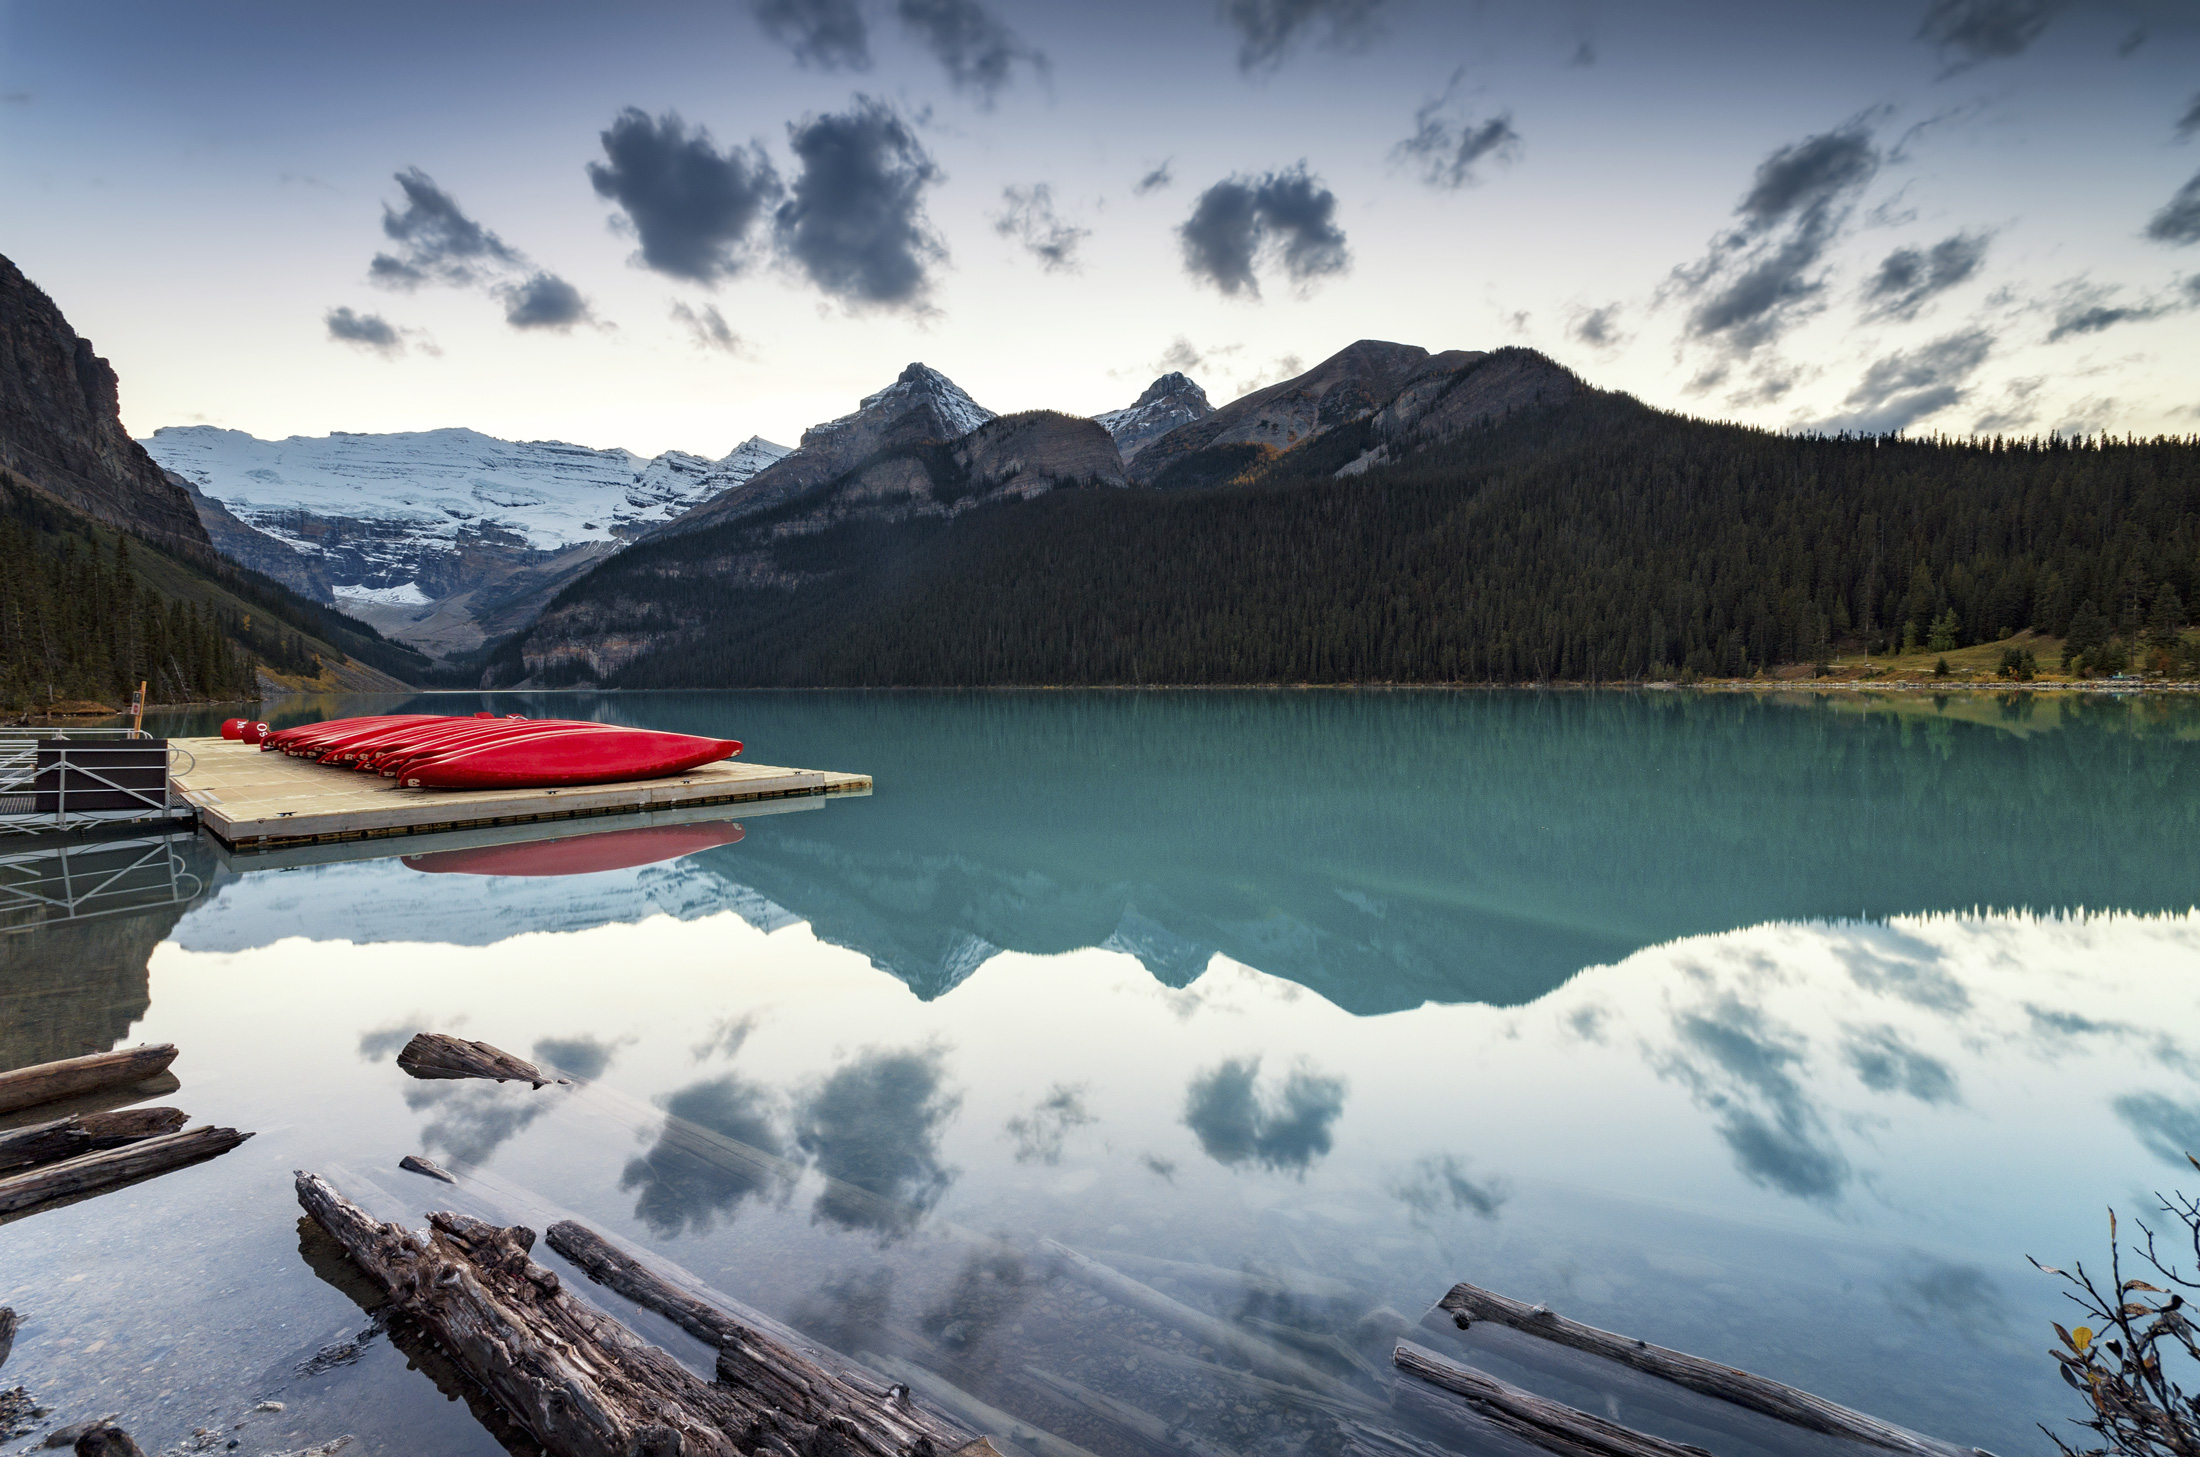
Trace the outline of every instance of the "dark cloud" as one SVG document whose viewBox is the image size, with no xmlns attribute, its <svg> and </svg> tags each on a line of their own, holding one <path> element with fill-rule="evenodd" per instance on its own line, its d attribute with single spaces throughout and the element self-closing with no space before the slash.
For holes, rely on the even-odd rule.
<svg viewBox="0 0 2200 1457">
<path fill-rule="evenodd" d="M 1238 63 L 1244 71 L 1275 67 L 1307 32 L 1323 28 L 1325 44 L 1339 48 L 1353 48 L 1370 37 L 1383 0 L 1221 0 L 1221 16 L 1240 36 Z"/>
<path fill-rule="evenodd" d="M 1142 196 L 1167 187 L 1174 182 L 1172 161 L 1166 161 L 1141 177 L 1133 186 L 1133 194 Z"/>
<path fill-rule="evenodd" d="M 990 107 L 1012 78 L 1015 67 L 1021 63 L 1042 76 L 1049 66 L 1045 56 L 1022 41 L 1011 28 L 975 0 L 897 0 L 896 12 L 903 23 L 938 58 L 956 89 L 971 93 L 982 106 Z"/>
<path fill-rule="evenodd" d="M 2175 125 L 2174 132 L 2179 141 L 2189 140 L 2195 133 L 2200 133 L 2200 93 L 2196 93 Z"/>
<path fill-rule="evenodd" d="M 391 357 L 404 353 L 405 346 L 398 330 L 378 314 L 358 314 L 348 307 L 336 307 L 327 313 L 324 320 L 329 338 Z"/>
<path fill-rule="evenodd" d="M 1612 303 L 1597 308 L 1580 310 L 1573 317 L 1568 327 L 1569 336 L 1585 344 L 1598 348 L 1611 348 L 1623 341 L 1617 324 L 1621 310 L 1620 304 Z"/>
<path fill-rule="evenodd" d="M 434 1110 L 436 1116 L 421 1130 L 423 1148 L 444 1153 L 456 1162 L 484 1164 L 498 1148 L 553 1108 L 552 1098 L 522 1084 L 499 1084 L 430 1082 L 412 1084 L 405 1089 L 405 1102 L 416 1111 Z"/>
<path fill-rule="evenodd" d="M 628 107 L 600 137 L 608 161 L 588 163 L 587 172 L 597 195 L 617 203 L 641 245 L 636 261 L 663 274 L 709 284 L 737 274 L 753 259 L 752 235 L 785 191 L 761 145 L 718 150 L 706 129 L 690 129 L 675 112 L 654 120 L 638 109 Z"/>
<path fill-rule="evenodd" d="M 2177 246 L 2189 245 L 2200 241 L 2200 174 L 2195 174 L 2178 191 L 2148 222 L 2144 235 L 2151 240 Z"/>
<path fill-rule="evenodd" d="M 1592 68 L 1598 61 L 1598 52 L 1592 42 L 1585 40 L 1580 42 L 1567 64 L 1569 68 Z"/>
<path fill-rule="evenodd" d="M 1258 1057 L 1247 1060 L 1230 1059 L 1190 1081 L 1183 1122 L 1196 1134 L 1206 1155 L 1229 1168 L 1252 1163 L 1274 1170 L 1303 1173 L 1313 1161 L 1332 1150 L 1332 1126 L 1343 1110 L 1346 1088 L 1344 1081 L 1303 1067 L 1292 1070 L 1279 1093 L 1256 1088 L 1261 1063 Z"/>
<path fill-rule="evenodd" d="M 1882 1093 L 1902 1092 L 1927 1104 L 1955 1104 L 1961 1101 L 1955 1078 L 1943 1062 L 1906 1045 L 1894 1029 L 1884 1027 L 1851 1034 L 1844 1049 L 1847 1059 L 1867 1088 Z"/>
<path fill-rule="evenodd" d="M 1991 352 L 1992 338 L 1976 330 L 1936 340 L 1915 350 L 1896 352 L 1874 362 L 1846 399 L 1844 413 L 1819 423 L 1818 430 L 1872 435 L 1897 432 L 1968 397 L 1970 380 Z"/>
<path fill-rule="evenodd" d="M 2118 1098 L 2112 1105 L 2115 1112 L 2148 1151 L 2181 1170 L 2188 1167 L 2187 1154 L 2200 1154 L 2200 1108 L 2178 1103 L 2159 1094 L 2138 1094 Z"/>
<path fill-rule="evenodd" d="M 1926 249 L 1907 247 L 1895 250 L 1884 259 L 1864 291 L 1866 317 L 1912 320 L 1929 300 L 1975 276 L 1983 262 L 1989 242 L 1988 236 L 1958 233 Z"/>
<path fill-rule="evenodd" d="M 423 1012 L 391 1024 L 363 1032 L 358 1041 L 359 1056 L 366 1061 L 380 1061 L 392 1056 L 421 1031 L 426 1030 L 434 1019 Z"/>
<path fill-rule="evenodd" d="M 848 1229 L 870 1229 L 889 1239 L 908 1232 L 951 1186 L 957 1173 L 941 1164 L 937 1136 L 959 1108 L 960 1098 L 944 1090 L 943 1057 L 937 1050 L 873 1050 L 837 1070 L 805 1098 L 796 1117 L 796 1145 L 813 1156 L 816 1169 L 833 1181 L 814 1202 L 814 1215 Z"/>
<path fill-rule="evenodd" d="M 948 1292 L 919 1316 L 920 1329 L 950 1350 L 964 1350 L 981 1345 L 993 1330 L 1016 1315 L 1028 1301 L 1035 1281 L 1018 1252 L 999 1246 L 971 1251 Z"/>
<path fill-rule="evenodd" d="M 2022 53 L 2035 42 L 2067 0 L 1931 0 L 1916 35 L 1936 47 L 1944 58 L 1951 59 L 1951 73 L 1988 60 L 2011 58 Z"/>
<path fill-rule="evenodd" d="M 603 1040 L 583 1033 L 569 1037 L 540 1039 L 534 1043 L 532 1050 L 534 1060 L 583 1081 L 599 1079 L 623 1044 L 621 1040 Z"/>
<path fill-rule="evenodd" d="M 736 1016 L 729 1016 L 717 1019 L 704 1039 L 691 1049 L 693 1061 L 700 1062 L 714 1055 L 730 1058 L 737 1054 L 762 1020 L 762 1013 L 752 1011 Z M 700 327 L 707 328 L 713 323 L 720 329 L 724 329 L 724 321 L 712 310 L 706 310 L 710 318 L 700 321 Z M 694 322 L 697 316 L 676 303 L 673 317 L 685 321 Z"/>
<path fill-rule="evenodd" d="M 1231 296 L 1243 292 L 1260 295 L 1254 266 L 1264 255 L 1277 254 L 1291 280 L 1302 285 L 1346 269 L 1350 261 L 1344 233 L 1335 225 L 1336 198 L 1311 177 L 1303 165 L 1258 177 L 1232 177 L 1203 191 L 1179 233 L 1187 270 Z"/>
<path fill-rule="evenodd" d="M 1854 945 L 1847 954 L 1851 979 L 1867 991 L 1896 998 L 1930 1010 L 1951 1014 L 1967 1010 L 1971 1005 L 1968 990 L 1941 964 L 1938 950 L 1914 941 L 1897 949 L 1910 951 L 1909 955 L 1884 956 L 1867 945 Z"/>
<path fill-rule="evenodd" d="M 745 346 L 743 339 L 733 330 L 715 306 L 706 305 L 698 309 L 680 301 L 673 301 L 669 316 L 688 330 L 692 342 L 698 349 L 736 355 L 743 353 Z M 698 1052 L 698 1062 L 704 1054 Z"/>
<path fill-rule="evenodd" d="M 1741 224 L 1720 236 L 1700 263 L 1676 271 L 1675 284 L 1698 301 L 1689 315 L 1688 332 L 1696 338 L 1716 341 L 1741 355 L 1769 341 L 1812 307 L 1824 284 L 1817 267 L 1845 224 L 1855 200 L 1876 173 L 1881 157 L 1866 126 L 1854 124 L 1777 150 L 1759 165 L 1750 190 L 1735 210 Z"/>
<path fill-rule="evenodd" d="M 2190 279 L 2179 293 L 2149 296 L 2132 302 L 2118 302 L 2119 285 L 2096 285 L 2082 278 L 2065 283 L 2057 292 L 2054 323 L 2046 338 L 2050 344 L 2069 338 L 2100 333 L 2120 324 L 2142 322 L 2185 312 L 2200 304 L 2200 291 Z"/>
<path fill-rule="evenodd" d="M 801 64 L 824 70 L 867 70 L 871 64 L 867 27 L 858 0 L 752 0 L 752 11 L 765 33 L 789 48 Z"/>
<path fill-rule="evenodd" d="M 1994 1280 L 1980 1267 L 1934 1260 L 1891 1285 L 1887 1292 L 1890 1305 L 1918 1324 L 1932 1329 L 1952 1329 L 1975 1343 L 1987 1343 L 2005 1335 L 2011 1325 L 2006 1299 Z"/>
<path fill-rule="evenodd" d="M 1802 1061 L 1800 1051 L 1753 1008 L 1730 1001 L 1708 1014 L 1686 1014 L 1677 1020 L 1681 1052 L 1668 1069 L 1691 1086 L 1698 1102 L 1718 1114 L 1718 1131 L 1747 1179 L 1793 1197 L 1820 1201 L 1834 1199 L 1848 1181 L 1849 1167 L 1791 1069 Z"/>
<path fill-rule="evenodd" d="M 929 263 L 945 255 L 923 211 L 923 191 L 942 175 L 908 126 L 889 106 L 860 95 L 848 111 L 811 117 L 789 127 L 790 144 L 801 166 L 788 200 L 776 211 L 773 230 L 779 247 L 822 291 L 851 305 L 921 308 L 930 286 Z"/>
<path fill-rule="evenodd" d="M 1479 120 L 1457 114 L 1456 93 L 1463 79 L 1463 71 L 1455 73 L 1443 94 L 1423 104 L 1415 113 L 1415 132 L 1392 147 L 1391 160 L 1412 166 L 1428 186 L 1454 190 L 1479 181 L 1474 169 L 1484 161 L 1507 162 L 1517 158 L 1522 141 L 1508 112 Z"/>
<path fill-rule="evenodd" d="M 380 285 L 409 289 L 431 280 L 457 286 L 470 286 L 503 269 L 524 266 L 524 258 L 492 232 L 465 215 L 455 200 L 416 166 L 393 175 L 407 201 L 402 212 L 384 204 L 382 228 L 385 236 L 400 246 L 402 257 L 379 252 L 370 265 L 370 279 Z"/>
<path fill-rule="evenodd" d="M 591 321 L 590 306 L 575 286 L 558 276 L 537 270 L 521 280 L 498 287 L 496 292 L 506 305 L 506 321 L 517 329 L 569 330 L 575 324 Z"/>
<path fill-rule="evenodd" d="M 1463 1161 L 1447 1154 L 1420 1159 L 1411 1174 L 1392 1185 L 1391 1194 L 1409 1207 L 1418 1223 L 1429 1224 L 1448 1214 L 1469 1213 L 1494 1220 L 1509 1195 L 1500 1180 L 1471 1178 Z"/>
<path fill-rule="evenodd" d="M 782 1162 L 786 1145 L 775 1121 L 773 1100 L 763 1088 L 731 1075 L 684 1086 L 664 1100 L 667 1118 L 652 1149 L 627 1163 L 620 1180 L 621 1190 L 638 1190 L 635 1216 L 661 1237 L 675 1237 L 684 1230 L 705 1233 L 718 1218 L 730 1218 L 745 1200 L 763 1197 L 783 1186 L 789 1171 Z"/>
<path fill-rule="evenodd" d="M 1041 182 L 1028 187 L 1013 185 L 1003 188 L 1003 209 L 992 217 L 996 232 L 1003 237 L 1015 239 L 1049 272 L 1078 270 L 1077 249 L 1091 231 L 1062 221 L 1054 210 L 1050 184 Z"/>
<path fill-rule="evenodd" d="M 1017 1144 L 1014 1156 L 1017 1163 L 1041 1162 L 1050 1165 L 1059 1163 L 1067 1135 L 1072 1131 L 1097 1121 L 1083 1103 L 1083 1086 L 1057 1085 L 1031 1111 L 1008 1119 L 1005 1132 Z"/>
<path fill-rule="evenodd" d="M 2117 54 L 2121 57 L 2127 57 L 2134 53 L 2146 43 L 2149 38 L 2149 32 L 2146 27 L 2140 26 L 2128 33 L 2117 45 Z"/>
</svg>

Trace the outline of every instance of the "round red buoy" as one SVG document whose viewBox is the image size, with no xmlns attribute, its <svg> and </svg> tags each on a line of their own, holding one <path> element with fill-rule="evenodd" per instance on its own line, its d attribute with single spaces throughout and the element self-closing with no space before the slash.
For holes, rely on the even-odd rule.
<svg viewBox="0 0 2200 1457">
<path fill-rule="evenodd" d="M 250 721 L 239 718 L 234 718 L 223 721 L 220 730 L 220 736 L 226 740 L 236 741 L 240 739 L 242 729 Z"/>
<path fill-rule="evenodd" d="M 263 722 L 248 722 L 240 725 L 238 737 L 244 743 L 257 745 L 262 743 L 267 734 L 271 732 L 269 725 Z"/>
</svg>

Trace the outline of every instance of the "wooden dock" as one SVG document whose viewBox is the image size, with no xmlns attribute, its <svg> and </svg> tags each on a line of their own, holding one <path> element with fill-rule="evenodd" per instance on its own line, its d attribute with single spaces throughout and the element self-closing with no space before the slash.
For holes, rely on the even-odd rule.
<svg viewBox="0 0 2200 1457">
<path fill-rule="evenodd" d="M 190 764 L 172 774 L 177 791 L 197 810 L 202 826 L 233 850 L 262 850 L 400 836 L 818 796 L 869 793 L 869 776 L 724 761 L 661 779 L 558 789 L 456 791 L 400 788 L 397 781 L 300 759 L 217 737 L 170 740 L 190 755 Z"/>
</svg>

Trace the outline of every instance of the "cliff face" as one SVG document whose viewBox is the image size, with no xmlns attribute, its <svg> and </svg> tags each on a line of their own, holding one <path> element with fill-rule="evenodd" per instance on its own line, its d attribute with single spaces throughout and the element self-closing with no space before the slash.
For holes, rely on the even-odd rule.
<svg viewBox="0 0 2200 1457">
<path fill-rule="evenodd" d="M 45 491 L 98 520 L 172 546 L 211 551 L 209 538 L 190 499 L 125 431 L 120 421 L 118 379 L 108 362 L 95 354 L 91 342 L 77 335 L 50 298 L 5 257 L 0 257 L 0 463 Z"/>
<path fill-rule="evenodd" d="M 1181 427 L 1216 413 L 1203 390 L 1183 373 L 1173 372 L 1157 378 L 1131 406 L 1094 417 L 1114 439 L 1126 463 L 1132 461 L 1145 446 Z"/>
</svg>

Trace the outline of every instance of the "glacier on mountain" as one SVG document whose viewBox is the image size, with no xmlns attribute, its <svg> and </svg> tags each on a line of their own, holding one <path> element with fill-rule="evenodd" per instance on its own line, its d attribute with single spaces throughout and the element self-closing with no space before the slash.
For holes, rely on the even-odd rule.
<svg viewBox="0 0 2200 1457">
<path fill-rule="evenodd" d="M 510 442 L 461 428 L 387 434 L 345 433 L 270 441 L 214 426 L 161 427 L 141 443 L 161 466 L 186 478 L 249 525 L 309 555 L 323 553 L 327 522 L 353 522 L 372 527 L 386 557 L 383 586 L 393 586 L 406 557 L 455 549 L 463 539 L 489 539 L 539 552 L 628 538 L 732 487 L 790 452 L 754 436 L 717 461 L 673 450 L 648 460 L 623 449 L 600 450 L 556 441 Z"/>
</svg>

